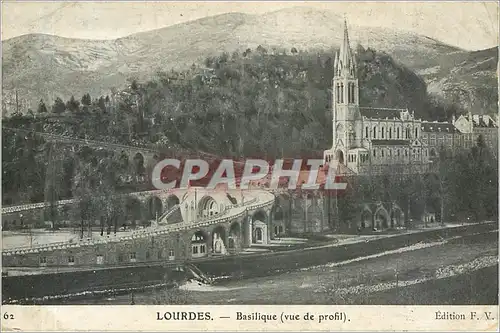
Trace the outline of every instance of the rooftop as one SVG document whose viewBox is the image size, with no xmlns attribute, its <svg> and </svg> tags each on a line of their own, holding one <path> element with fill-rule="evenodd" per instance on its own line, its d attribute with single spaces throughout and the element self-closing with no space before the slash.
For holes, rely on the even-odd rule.
<svg viewBox="0 0 500 333">
<path fill-rule="evenodd" d="M 386 145 L 395 146 L 406 146 L 410 145 L 410 140 L 372 140 L 372 145 L 379 146 L 388 146 Z"/>
<path fill-rule="evenodd" d="M 422 122 L 422 125 L 421 130 L 425 132 L 434 132 L 453 133 L 459 133 L 459 131 L 452 123 L 446 122 L 440 122 L 434 121 L 436 122 Z"/>
<path fill-rule="evenodd" d="M 407 110 L 406 109 L 386 108 L 359 107 L 360 111 L 360 112 L 363 117 L 375 119 L 392 119 L 396 118 L 399 119 L 400 117 L 401 112 L 406 112 Z"/>
</svg>

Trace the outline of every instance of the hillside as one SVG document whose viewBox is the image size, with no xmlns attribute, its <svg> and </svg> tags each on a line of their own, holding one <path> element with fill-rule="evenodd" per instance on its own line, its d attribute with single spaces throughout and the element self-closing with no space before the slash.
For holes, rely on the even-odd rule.
<svg viewBox="0 0 500 333">
<path fill-rule="evenodd" d="M 328 147 L 331 139 L 331 114 L 330 87 L 333 74 L 331 52 L 303 52 L 299 54 L 270 54 L 268 49 L 259 46 L 256 51 L 230 54 L 225 52 L 215 57 L 209 57 L 203 61 L 205 67 L 190 67 L 187 71 L 157 73 L 150 81 L 134 83 L 127 89 L 111 96 L 109 103 L 101 102 L 73 107 L 61 100 L 62 108 L 58 113 L 37 113 L 35 118 L 27 117 L 25 121 L 38 123 L 37 127 L 49 132 L 109 142 L 152 144 L 180 145 L 195 151 L 205 151 L 220 155 L 241 156 L 262 155 L 280 156 L 319 152 Z M 358 47 L 360 87 L 360 102 L 361 106 L 409 108 L 420 118 L 426 118 L 430 109 L 425 82 L 410 70 L 396 62 L 387 54 Z M 24 122 L 13 117 L 6 126 L 17 127 Z"/>
<path fill-rule="evenodd" d="M 343 21 L 336 13 L 304 8 L 291 8 L 261 15 L 233 13 L 209 17 L 156 30 L 135 34 L 119 39 L 106 41 L 69 39 L 60 37 L 36 34 L 22 36 L 3 41 L 3 85 L 5 97 L 4 105 L 11 113 L 15 105 L 15 89 L 21 101 L 29 106 L 22 105 L 20 109 L 35 108 L 41 98 L 51 104 L 56 97 L 67 99 L 72 95 L 79 96 L 89 92 L 93 97 L 108 93 L 112 88 L 121 89 L 131 77 L 144 81 L 159 71 L 186 68 L 194 63 L 200 64 L 208 56 L 214 56 L 224 51 L 230 52 L 256 48 L 261 45 L 270 50 L 289 52 L 292 47 L 302 50 L 328 50 L 339 45 L 343 34 Z M 412 69 L 423 71 L 435 68 L 458 54 L 468 57 L 469 53 L 426 37 L 401 31 L 350 26 L 350 37 L 354 48 L 358 42 L 364 46 L 387 52 L 396 60 Z M 434 87 L 459 85 L 466 75 L 455 76 L 451 69 L 439 71 L 436 77 L 426 79 L 431 83 L 444 81 Z M 488 61 L 482 70 L 486 76 L 497 68 Z M 481 91 L 472 80 L 464 89 L 475 94 L 476 90 Z"/>
<path fill-rule="evenodd" d="M 498 61 L 498 48 L 492 48 L 474 52 L 456 52 L 440 58 L 436 67 L 416 70 L 427 82 L 429 92 L 441 97 L 450 102 L 471 110 L 474 113 L 495 115 L 498 111 L 498 80 L 496 72 Z"/>
</svg>

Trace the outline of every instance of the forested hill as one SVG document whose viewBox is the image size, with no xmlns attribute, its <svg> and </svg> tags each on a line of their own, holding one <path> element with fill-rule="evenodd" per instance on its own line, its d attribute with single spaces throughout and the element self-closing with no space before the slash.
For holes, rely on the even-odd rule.
<svg viewBox="0 0 500 333">
<path fill-rule="evenodd" d="M 224 54 L 206 59 L 204 68 L 193 65 L 189 71 L 159 73 L 148 82 L 137 82 L 133 79 L 128 90 L 107 97 L 93 100 L 86 94 L 82 100 L 73 99 L 65 103 L 58 98 L 53 105 L 39 105 L 38 111 L 34 111 L 38 123 L 45 123 L 44 130 L 64 134 L 122 143 L 173 144 L 196 150 L 201 150 L 228 156 L 270 155 L 275 156 L 292 156 L 296 154 L 319 152 L 331 146 L 331 85 L 333 74 L 333 50 L 313 52 L 298 52 L 294 49 L 273 54 L 261 46 L 253 50 L 248 49 L 242 53 Z M 425 84 L 421 78 L 405 67 L 396 63 L 389 55 L 358 47 L 357 53 L 360 85 L 360 106 L 407 108 L 414 111 L 417 118 L 430 119 L 443 119 L 451 117 L 452 110 L 434 104 L 428 98 Z M 73 117 L 78 117 L 78 121 L 67 121 Z"/>
<path fill-rule="evenodd" d="M 187 73 L 162 73 L 156 79 L 139 86 L 146 115 L 155 119 L 154 133 L 166 136 L 165 140 L 177 142 L 185 146 L 226 155 L 241 156 L 268 154 L 274 156 L 288 156 L 296 154 L 323 150 L 331 145 L 331 88 L 333 73 L 333 50 L 323 51 L 315 53 L 297 52 L 293 49 L 285 54 L 271 54 L 261 46 L 254 50 L 248 50 L 241 54 L 223 54 L 218 57 L 206 59 L 204 69 L 194 67 Z M 397 64 L 386 54 L 360 48 L 356 51 L 359 59 L 359 75 L 361 91 L 360 104 L 364 106 L 408 108 L 415 111 L 416 117 L 442 119 L 447 117 L 443 108 L 434 106 L 427 98 L 426 86 L 422 79 L 406 68 Z M 182 75 L 190 79 L 182 81 Z"/>
<path fill-rule="evenodd" d="M 36 110 L 21 112 L 3 120 L 2 141 L 2 196 L 4 204 L 42 201 L 52 197 L 59 199 L 74 197 L 75 184 L 90 160 L 96 163 L 104 154 L 114 178 L 138 172 L 139 168 L 123 162 L 123 155 L 80 147 L 76 149 L 59 144 L 46 144 L 40 138 L 28 136 L 23 133 L 16 134 L 4 128 L 24 128 L 70 136 L 131 145 L 152 145 L 166 152 L 175 152 L 182 155 L 185 150 L 210 152 L 222 157 L 270 157 L 300 158 L 321 157 L 324 149 L 330 149 L 332 117 L 330 96 L 333 71 L 332 59 L 335 50 L 315 52 L 298 52 L 294 49 L 277 55 L 261 47 L 241 53 L 224 54 L 206 59 L 204 68 L 193 66 L 189 71 L 160 73 L 147 82 L 138 82 L 132 79 L 128 88 L 111 96 L 92 97 L 88 94 L 65 101 L 59 98 L 54 101 L 41 101 Z M 435 104 L 428 99 L 425 84 L 421 78 L 406 68 L 397 64 L 386 54 L 358 48 L 357 53 L 362 106 L 407 108 L 414 111 L 417 118 L 443 119 L 450 117 L 453 109 Z M 58 189 L 47 191 L 47 184 Z"/>
</svg>

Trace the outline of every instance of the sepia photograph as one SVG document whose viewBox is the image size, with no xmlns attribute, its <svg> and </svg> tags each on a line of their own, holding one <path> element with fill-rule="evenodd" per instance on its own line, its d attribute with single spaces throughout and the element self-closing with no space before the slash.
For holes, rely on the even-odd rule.
<svg viewBox="0 0 500 333">
<path fill-rule="evenodd" d="M 153 312 L 153 320 L 213 320 L 214 315 L 193 307 L 207 305 L 261 306 L 322 305 L 354 305 L 361 316 L 364 306 L 445 306 L 429 319 L 478 324 L 497 319 L 498 313 L 468 311 L 476 306 L 498 306 L 498 141 L 499 7 L 497 2 L 105 2 L 44 2 L 2 1 L 2 304 L 24 307 L 73 306 L 110 308 L 116 305 L 190 305 L 194 312 Z M 238 321 L 279 321 L 279 316 L 241 309 L 227 316 Z M 349 322 L 349 314 L 333 309 L 323 320 Z M 16 315 L 5 311 L 2 326 Z M 470 306 L 461 312 L 449 306 Z"/>
</svg>

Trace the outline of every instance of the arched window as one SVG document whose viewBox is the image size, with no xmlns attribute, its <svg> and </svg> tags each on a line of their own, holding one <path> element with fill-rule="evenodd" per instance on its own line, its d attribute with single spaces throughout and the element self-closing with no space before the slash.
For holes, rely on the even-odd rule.
<svg viewBox="0 0 500 333">
<path fill-rule="evenodd" d="M 388 133 L 388 138 L 391 139 L 392 139 L 392 127 L 390 127 Z"/>
<path fill-rule="evenodd" d="M 384 139 L 385 133 L 385 129 L 383 126 L 381 129 L 381 138 Z"/>
<path fill-rule="evenodd" d="M 373 156 L 376 157 L 376 149 L 374 149 L 373 152 Z"/>
<path fill-rule="evenodd" d="M 376 133 L 377 129 L 375 125 L 373 128 L 373 136 L 372 134 L 373 139 L 376 139 L 377 135 L 376 137 Z"/>
<path fill-rule="evenodd" d="M 346 97 L 348 97 L 347 102 L 350 103 L 351 97 L 351 83 L 348 83 L 347 86 L 348 94 L 347 92 L 348 96 Z"/>
<path fill-rule="evenodd" d="M 355 101 L 355 87 L 354 83 L 349 83 L 349 103 L 354 103 Z"/>
<path fill-rule="evenodd" d="M 340 103 L 344 103 L 344 86 L 342 82 L 340 85 Z"/>
<path fill-rule="evenodd" d="M 384 149 L 381 149 L 381 157 L 384 157 Z"/>
<path fill-rule="evenodd" d="M 369 130 L 368 126 L 366 126 L 365 131 L 365 138 L 368 138 L 369 136 Z"/>
<path fill-rule="evenodd" d="M 400 139 L 400 129 L 398 126 L 397 131 L 397 139 Z"/>
<path fill-rule="evenodd" d="M 415 128 L 415 138 L 418 138 L 418 128 Z"/>
<path fill-rule="evenodd" d="M 337 83 L 336 90 L 336 102 L 340 102 L 340 85 L 341 84 Z"/>
</svg>

